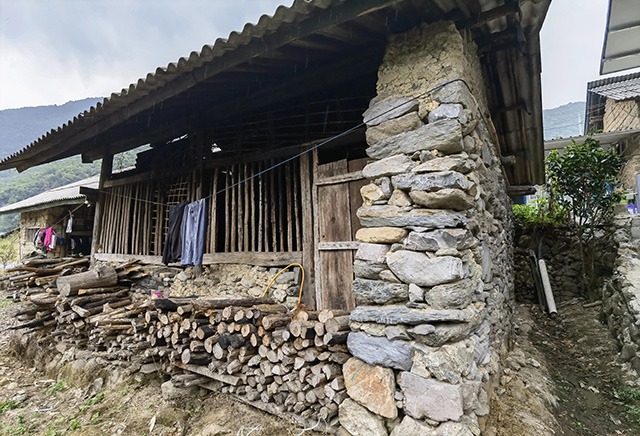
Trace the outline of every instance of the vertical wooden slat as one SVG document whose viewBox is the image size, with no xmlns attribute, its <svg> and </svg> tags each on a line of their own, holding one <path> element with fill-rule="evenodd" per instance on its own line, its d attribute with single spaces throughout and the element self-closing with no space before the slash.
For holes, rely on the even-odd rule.
<svg viewBox="0 0 640 436">
<path fill-rule="evenodd" d="M 257 238 L 257 251 L 265 251 L 263 244 L 264 218 L 263 213 L 263 181 L 264 175 L 257 176 L 258 190 L 258 215 Z M 262 163 L 258 162 L 257 166 L 258 172 L 262 172 Z"/>
<path fill-rule="evenodd" d="M 270 181 L 270 188 L 271 196 L 269 202 L 268 201 L 271 211 L 271 225 L 272 247 L 272 251 L 274 252 L 278 251 L 277 241 L 278 237 L 277 233 L 276 216 L 277 197 L 276 193 L 275 184 L 275 170 L 269 171 Z M 270 166 L 274 166 L 274 160 L 270 161 Z"/>
<path fill-rule="evenodd" d="M 250 195 L 249 185 L 250 181 L 246 181 L 248 177 L 249 173 L 248 168 L 249 164 L 246 163 L 242 165 L 243 167 L 243 178 L 245 182 L 240 186 L 244 188 L 244 241 L 243 248 L 246 253 L 250 250 L 250 232 L 249 228 L 250 214 L 250 206 L 249 193 Z"/>
<path fill-rule="evenodd" d="M 231 213 L 232 217 L 231 224 L 231 251 L 237 251 L 237 244 L 236 246 L 237 238 L 237 210 L 236 203 L 237 187 L 233 187 L 231 190 L 232 194 L 231 207 Z M 232 173 L 231 184 L 234 185 L 237 178 L 237 166 L 233 166 Z"/>
<path fill-rule="evenodd" d="M 210 231 L 209 230 L 210 238 L 210 253 L 215 253 L 217 248 L 216 239 L 218 223 L 217 220 L 217 202 L 218 198 L 217 194 L 218 188 L 218 179 L 219 171 L 217 167 L 214 171 L 213 178 L 212 196 L 210 200 L 211 213 L 210 214 L 211 218 Z"/>
<path fill-rule="evenodd" d="M 243 186 L 238 184 L 243 178 L 242 174 L 243 166 L 242 164 L 238 164 L 237 171 L 236 187 L 235 187 L 237 195 L 237 213 L 238 211 L 237 227 L 236 225 L 238 236 L 237 247 L 237 251 L 242 251 L 244 242 L 244 228 L 243 224 L 244 220 L 244 213 L 243 190 Z"/>
<path fill-rule="evenodd" d="M 278 198 L 277 197 L 278 210 L 277 214 L 278 220 L 278 232 L 280 244 L 279 249 L 281 251 L 285 251 L 286 231 L 286 217 L 285 213 L 286 191 L 285 187 L 286 183 L 284 176 L 284 166 L 279 166 L 276 170 Z"/>
<path fill-rule="evenodd" d="M 293 195 L 293 206 L 294 218 L 293 222 L 295 243 L 294 251 L 300 251 L 303 249 L 300 234 L 301 230 L 300 217 L 300 208 L 301 206 L 298 200 L 299 183 L 300 175 L 299 168 L 298 168 L 300 160 L 299 159 L 292 162 L 291 170 L 291 174 Z"/>
<path fill-rule="evenodd" d="M 225 190 L 224 194 L 225 208 L 225 252 L 230 252 L 230 217 L 229 213 L 230 209 L 230 190 L 228 189 L 230 177 L 228 169 L 225 174 Z"/>
<path fill-rule="evenodd" d="M 319 221 L 318 188 L 315 183 L 318 178 L 318 156 L 317 149 L 313 150 L 312 167 L 312 186 L 313 224 L 313 242 L 314 256 L 315 292 L 316 308 L 320 310 L 325 308 L 322 298 L 322 292 L 321 285 L 322 275 L 320 269 L 320 252 L 318 248 L 319 240 Z"/>
<path fill-rule="evenodd" d="M 251 216 L 250 225 L 251 243 L 251 247 L 250 247 L 253 252 L 258 251 L 257 244 L 257 238 L 256 231 L 257 227 L 256 216 L 256 207 L 257 209 L 256 201 L 255 188 L 256 182 L 255 177 L 255 164 L 251 163 L 253 164 L 249 164 L 250 171 L 249 174 L 252 179 L 248 182 L 250 185 L 250 194 Z"/>
<path fill-rule="evenodd" d="M 292 182 L 290 175 L 291 167 L 291 162 L 287 162 L 284 167 L 285 179 L 285 184 L 286 198 L 285 196 L 287 214 L 286 218 L 287 236 L 287 251 L 294 251 L 293 242 L 293 231 L 292 208 L 292 203 L 293 199 L 292 194 L 292 190 L 291 186 Z"/>
<path fill-rule="evenodd" d="M 300 229 L 302 242 L 301 246 L 303 259 L 302 264 L 305 269 L 306 274 L 302 300 L 305 305 L 317 308 L 315 282 L 315 269 L 314 260 L 315 256 L 314 249 L 314 215 L 315 211 L 312 207 L 313 202 L 312 191 L 311 169 L 310 166 L 311 162 L 309 152 L 301 156 L 299 160 L 300 189 L 302 224 Z"/>
</svg>

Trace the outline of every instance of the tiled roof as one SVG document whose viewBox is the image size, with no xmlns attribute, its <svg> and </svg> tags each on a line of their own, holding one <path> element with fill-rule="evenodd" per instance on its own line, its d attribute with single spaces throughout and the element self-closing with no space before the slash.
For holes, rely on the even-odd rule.
<svg viewBox="0 0 640 436">
<path fill-rule="evenodd" d="M 92 189 L 98 189 L 99 175 L 97 175 L 46 191 L 29 198 L 0 208 L 0 215 L 25 212 L 35 210 L 40 210 L 56 206 L 81 203 L 85 201 L 85 195 L 80 193 L 80 187 L 84 187 Z"/>
<path fill-rule="evenodd" d="M 640 72 L 632 74 L 602 79 L 588 83 L 588 92 L 592 92 L 615 100 L 626 100 L 640 96 Z"/>
</svg>

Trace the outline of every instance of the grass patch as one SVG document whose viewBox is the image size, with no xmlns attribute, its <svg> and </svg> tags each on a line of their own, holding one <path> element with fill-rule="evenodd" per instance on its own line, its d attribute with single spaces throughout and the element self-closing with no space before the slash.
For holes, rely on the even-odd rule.
<svg viewBox="0 0 640 436">
<path fill-rule="evenodd" d="M 1 299 L 0 302 L 0 310 L 9 308 L 13 303 L 13 301 L 14 300 L 6 298 L 8 299 Z"/>
<path fill-rule="evenodd" d="M 0 402 L 0 414 L 4 413 L 4 412 L 22 407 L 21 403 L 18 402 L 13 400 L 7 400 L 9 401 Z"/>
<path fill-rule="evenodd" d="M 66 386 L 64 382 L 65 381 L 59 380 L 47 388 L 46 393 L 49 394 L 53 394 L 53 393 L 66 390 Z"/>
</svg>

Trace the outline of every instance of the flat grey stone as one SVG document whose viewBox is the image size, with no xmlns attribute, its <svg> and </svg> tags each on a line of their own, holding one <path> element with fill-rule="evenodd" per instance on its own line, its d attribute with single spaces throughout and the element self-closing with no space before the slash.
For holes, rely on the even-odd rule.
<svg viewBox="0 0 640 436">
<path fill-rule="evenodd" d="M 428 418 L 432 420 L 441 422 L 450 420 L 455 421 L 459 420 L 463 414 L 463 403 L 461 389 L 461 385 L 455 385 L 421 377 L 408 372 L 401 372 L 399 379 L 399 384 L 405 396 L 404 412 L 416 419 Z"/>
<path fill-rule="evenodd" d="M 402 324 L 415 325 L 437 322 L 466 322 L 471 320 L 473 316 L 473 312 L 466 310 L 448 310 L 426 309 L 415 309 L 404 306 L 386 306 L 380 307 L 363 305 L 357 307 L 351 312 L 350 317 L 351 321 L 364 323 L 371 322 L 390 325 Z"/>
<path fill-rule="evenodd" d="M 416 204 L 427 208 L 440 209 L 447 209 L 461 211 L 469 209 L 473 207 L 474 203 L 473 197 L 467 194 L 462 189 L 455 189 L 445 188 L 434 192 L 418 191 L 411 191 L 409 195 L 412 201 Z"/>
<path fill-rule="evenodd" d="M 360 260 L 356 259 L 354 262 L 354 273 L 355 277 L 367 279 L 376 280 L 380 278 L 380 273 L 388 268 L 385 261 L 385 263 L 377 263 Z"/>
<path fill-rule="evenodd" d="M 388 434 L 381 417 L 377 416 L 353 400 L 346 398 L 339 406 L 339 423 L 353 436 L 387 436 Z"/>
<path fill-rule="evenodd" d="M 440 229 L 424 233 L 414 232 L 409 233 L 404 243 L 405 248 L 415 251 L 430 251 L 435 252 L 442 249 L 451 249 L 462 250 L 470 248 L 474 246 L 476 242 L 471 232 L 465 229 Z"/>
<path fill-rule="evenodd" d="M 441 347 L 430 347 L 419 344 L 416 344 L 413 359 L 414 365 L 412 372 L 419 374 L 421 373 L 416 371 L 423 371 L 431 375 L 439 380 L 448 382 L 452 384 L 458 384 L 470 371 L 473 363 L 474 353 L 473 343 L 470 341 L 462 341 L 451 344 L 446 344 Z"/>
<path fill-rule="evenodd" d="M 360 304 L 386 304 L 406 301 L 408 298 L 408 285 L 396 283 L 389 283 L 381 281 L 356 278 L 352 284 L 352 292 L 357 303 Z"/>
<path fill-rule="evenodd" d="M 428 118 L 428 122 L 432 123 L 442 119 L 457 119 L 463 124 L 467 123 L 467 118 L 464 112 L 463 108 L 461 104 L 456 104 L 444 103 L 446 104 L 441 104 L 435 109 L 429 113 Z"/>
<path fill-rule="evenodd" d="M 379 177 L 388 176 L 410 172 L 416 167 L 416 163 L 409 157 L 403 154 L 401 154 L 368 163 L 362 171 L 364 177 L 371 179 L 375 179 Z"/>
<path fill-rule="evenodd" d="M 435 191 L 446 188 L 466 190 L 471 186 L 469 181 L 463 174 L 453 171 L 442 171 L 422 174 L 401 174 L 393 176 L 391 180 L 394 188 L 399 189 L 417 191 Z"/>
<path fill-rule="evenodd" d="M 465 279 L 457 282 L 439 285 L 433 287 L 426 291 L 424 297 L 426 302 L 432 307 L 436 309 L 462 309 L 466 307 L 472 302 L 474 293 L 482 283 L 475 283 L 470 279 Z"/>
<path fill-rule="evenodd" d="M 376 263 L 384 263 L 386 259 L 386 256 L 389 251 L 390 245 L 385 244 L 360 243 L 357 251 L 356 252 L 355 259 Z"/>
<path fill-rule="evenodd" d="M 447 171 L 456 171 L 460 173 L 467 173 L 473 169 L 473 161 L 459 157 L 444 156 L 446 157 L 434 158 L 424 161 L 420 165 L 413 167 L 412 172 L 417 173 L 423 173 Z"/>
<path fill-rule="evenodd" d="M 413 283 L 420 286 L 432 286 L 461 279 L 465 273 L 461 259 L 451 256 L 446 256 L 430 258 L 424 253 L 406 250 L 401 250 L 391 253 L 387 258 L 387 263 L 391 271 L 401 280 L 406 283 Z"/>
<path fill-rule="evenodd" d="M 358 209 L 357 214 L 362 225 L 366 227 L 420 227 L 425 229 L 446 228 L 452 228 L 466 225 L 468 221 L 464 215 L 440 210 L 418 209 L 411 209 L 407 210 L 396 206 L 386 205 L 371 205 L 369 206 L 363 206 Z"/>
<path fill-rule="evenodd" d="M 412 349 L 408 344 L 400 341 L 391 341 L 382 337 L 371 337 L 364 333 L 352 332 L 348 334 L 347 346 L 352 355 L 369 364 L 376 365 L 403 370 L 410 370 L 412 363 Z"/>
<path fill-rule="evenodd" d="M 411 155 L 416 152 L 424 150 L 437 150 L 447 154 L 457 153 L 463 150 L 463 141 L 461 125 L 457 120 L 441 120 L 436 122 L 425 125 L 415 130 L 398 134 L 381 141 L 369 147 L 366 151 L 368 156 L 375 159 L 380 159 L 399 154 Z"/>
<path fill-rule="evenodd" d="M 424 125 L 424 123 L 420 118 L 416 112 L 410 112 L 400 117 L 385 121 L 377 126 L 368 126 L 365 135 L 367 144 L 371 145 L 401 133 L 414 130 Z"/>
<path fill-rule="evenodd" d="M 405 97 L 399 97 L 386 100 L 367 109 L 363 114 L 363 122 L 369 126 L 374 126 L 391 119 L 399 117 L 407 113 L 418 110 L 418 101 L 416 100 Z"/>
</svg>

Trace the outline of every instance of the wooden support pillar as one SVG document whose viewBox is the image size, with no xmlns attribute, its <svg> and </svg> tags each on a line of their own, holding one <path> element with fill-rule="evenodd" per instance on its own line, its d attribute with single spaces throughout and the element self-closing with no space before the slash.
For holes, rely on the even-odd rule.
<svg viewBox="0 0 640 436">
<path fill-rule="evenodd" d="M 96 202 L 92 235 L 91 256 L 91 264 L 95 264 L 95 253 L 102 247 L 98 247 L 99 240 L 101 235 L 102 219 L 104 212 L 105 193 L 103 191 L 105 181 L 111 177 L 113 164 L 113 154 L 104 154 L 102 161 L 101 170 L 98 188 L 99 192 L 98 198 Z"/>
<path fill-rule="evenodd" d="M 314 254 L 314 213 L 313 206 L 314 199 L 312 195 L 313 184 L 311 178 L 311 155 L 308 153 L 300 156 L 300 178 L 302 214 L 302 254 L 303 258 L 302 262 L 306 275 L 302 302 L 309 307 L 316 307 L 317 302 L 316 297 Z"/>
</svg>

